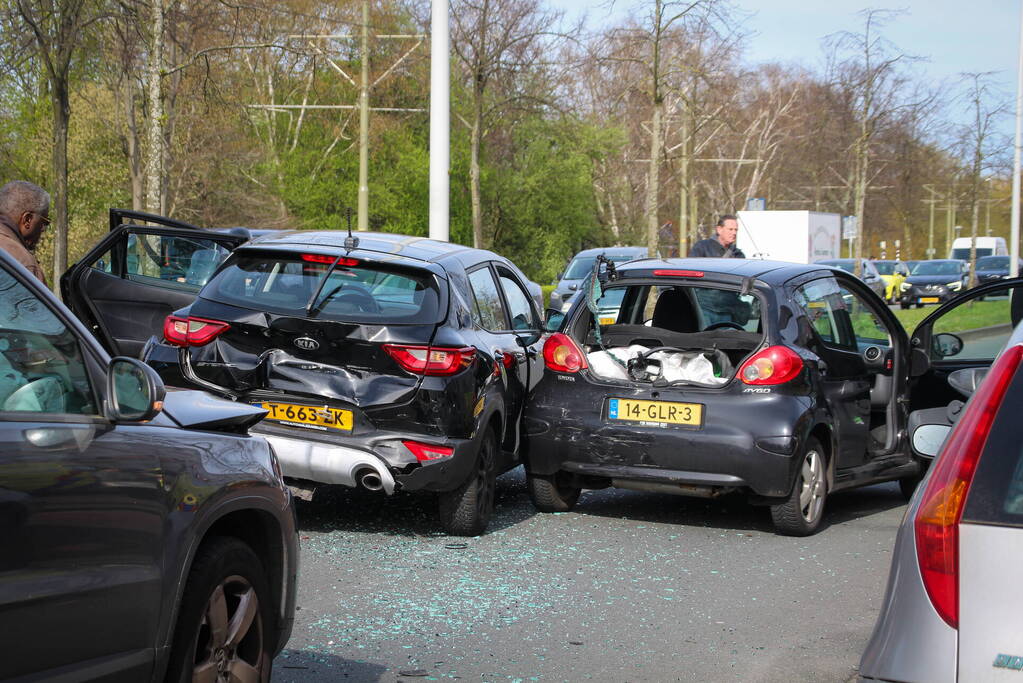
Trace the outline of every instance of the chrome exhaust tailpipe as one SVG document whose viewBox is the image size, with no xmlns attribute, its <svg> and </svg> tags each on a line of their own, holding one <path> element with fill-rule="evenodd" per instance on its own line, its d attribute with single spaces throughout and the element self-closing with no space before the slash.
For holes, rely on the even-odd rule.
<svg viewBox="0 0 1023 683">
<path fill-rule="evenodd" d="M 371 491 L 379 491 L 384 488 L 382 478 L 374 471 L 369 471 L 361 474 L 358 478 L 359 484 L 364 488 Z"/>
</svg>

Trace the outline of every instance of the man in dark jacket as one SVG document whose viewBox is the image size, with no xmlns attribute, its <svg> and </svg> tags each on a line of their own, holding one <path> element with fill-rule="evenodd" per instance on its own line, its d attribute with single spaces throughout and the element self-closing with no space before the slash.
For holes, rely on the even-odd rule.
<svg viewBox="0 0 1023 683">
<path fill-rule="evenodd" d="M 736 247 L 738 224 L 736 216 L 732 215 L 722 215 L 715 228 L 716 236 L 698 241 L 692 247 L 689 252 L 688 257 L 712 257 L 735 258 L 745 258 L 743 252 Z"/>
<path fill-rule="evenodd" d="M 705 327 L 718 323 L 729 323 L 735 326 L 744 326 L 749 320 L 751 309 L 750 304 L 742 300 L 736 292 L 712 288 L 699 288 L 694 292 L 701 308 Z M 689 253 L 689 257 L 745 258 L 743 252 L 736 247 L 738 227 L 737 218 L 733 215 L 722 215 L 715 228 L 716 236 L 702 240 L 694 244 Z"/>
<path fill-rule="evenodd" d="M 45 229 L 50 223 L 48 216 L 50 201 L 49 194 L 41 188 L 27 181 L 12 181 L 0 187 L 0 248 L 6 251 L 16 260 L 46 285 L 46 276 L 33 253 Z"/>
</svg>

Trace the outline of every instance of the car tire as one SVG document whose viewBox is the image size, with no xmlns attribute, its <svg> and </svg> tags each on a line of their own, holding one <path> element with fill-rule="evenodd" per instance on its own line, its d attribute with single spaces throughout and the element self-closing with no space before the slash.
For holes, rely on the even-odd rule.
<svg viewBox="0 0 1023 683">
<path fill-rule="evenodd" d="M 783 503 L 771 506 L 772 519 L 777 533 L 788 536 L 810 536 L 818 530 L 823 514 L 827 491 L 827 463 L 822 446 L 816 439 L 811 437 L 804 448 L 795 484 L 789 498 Z"/>
<path fill-rule="evenodd" d="M 462 484 L 452 491 L 442 492 L 439 496 L 439 515 L 442 527 L 448 535 L 467 536 L 478 536 L 485 531 L 493 514 L 496 486 L 497 442 L 492 429 L 488 428 L 482 437 L 474 466 L 469 476 Z"/>
<path fill-rule="evenodd" d="M 900 307 L 902 310 L 906 310 L 910 308 L 910 304 L 904 302 L 900 302 Z"/>
<path fill-rule="evenodd" d="M 167 673 L 165 680 L 170 683 L 181 683 L 208 678 L 212 680 L 256 680 L 267 683 L 270 679 L 275 638 L 271 628 L 273 622 L 272 600 L 262 563 L 250 547 L 238 539 L 225 537 L 213 537 L 200 547 L 188 577 L 178 615 Z M 219 622 L 224 635 L 218 637 L 210 625 L 211 621 Z"/>
<path fill-rule="evenodd" d="M 560 472 L 553 475 L 539 475 L 527 474 L 527 484 L 531 500 L 538 511 L 551 513 L 570 511 L 576 504 L 581 494 L 581 487 L 570 486 L 564 483 L 565 474 Z"/>
</svg>

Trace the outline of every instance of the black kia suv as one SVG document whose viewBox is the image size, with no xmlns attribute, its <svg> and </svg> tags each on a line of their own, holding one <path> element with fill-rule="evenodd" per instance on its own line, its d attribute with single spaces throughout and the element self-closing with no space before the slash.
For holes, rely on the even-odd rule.
<svg viewBox="0 0 1023 683">
<path fill-rule="evenodd" d="M 171 385 L 198 388 L 269 411 L 266 419 L 251 430 L 271 442 L 294 492 L 307 497 L 321 483 L 393 492 L 401 490 L 438 492 L 441 522 L 448 533 L 463 535 L 482 534 L 492 514 L 496 475 L 519 464 L 524 401 L 544 370 L 537 346 L 542 325 L 537 302 L 528 294 L 527 279 L 515 265 L 494 253 L 430 239 L 392 234 L 333 231 L 211 231 L 135 212 L 117 211 L 110 235 L 67 274 L 61 283 L 70 304 L 120 353 L 136 351 Z M 123 217 L 163 222 L 162 228 L 120 223 Z"/>
</svg>

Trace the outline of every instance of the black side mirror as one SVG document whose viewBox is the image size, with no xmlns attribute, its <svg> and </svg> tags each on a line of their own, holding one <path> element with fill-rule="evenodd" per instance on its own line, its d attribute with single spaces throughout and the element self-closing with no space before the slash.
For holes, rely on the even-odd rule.
<svg viewBox="0 0 1023 683">
<path fill-rule="evenodd" d="M 963 349 L 964 344 L 962 340 L 959 336 L 949 333 L 940 333 L 932 336 L 932 350 L 935 355 L 941 358 L 958 355 Z"/>
<path fill-rule="evenodd" d="M 110 363 L 107 373 L 107 394 L 106 413 L 108 418 L 116 422 L 141 422 L 150 420 L 162 411 L 166 390 L 160 377 L 151 367 L 136 359 L 127 357 L 116 357 Z"/>
</svg>

